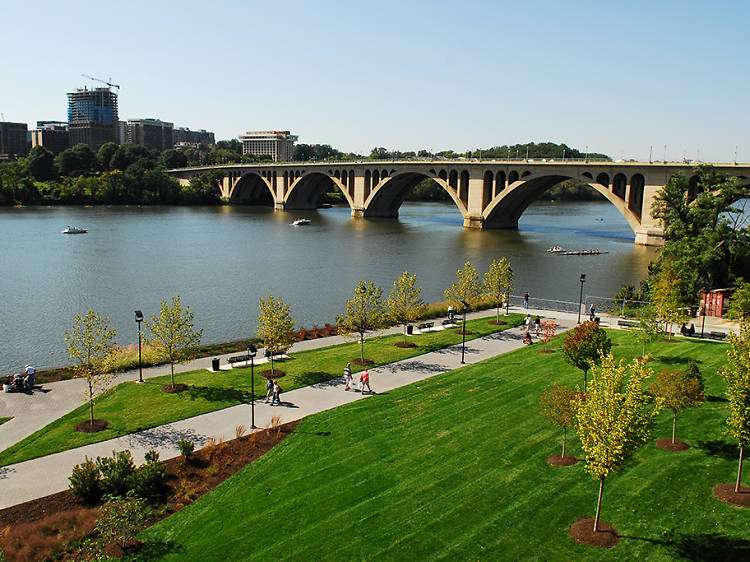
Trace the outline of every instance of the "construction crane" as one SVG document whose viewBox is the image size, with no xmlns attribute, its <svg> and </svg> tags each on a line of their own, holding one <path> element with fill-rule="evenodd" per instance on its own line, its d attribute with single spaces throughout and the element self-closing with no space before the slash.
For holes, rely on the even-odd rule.
<svg viewBox="0 0 750 562">
<path fill-rule="evenodd" d="M 120 86 L 111 82 L 111 77 L 109 82 L 86 74 L 82 74 L 81 76 L 88 78 L 95 81 L 100 82 L 107 85 L 110 88 L 115 88 L 120 89 Z"/>
</svg>

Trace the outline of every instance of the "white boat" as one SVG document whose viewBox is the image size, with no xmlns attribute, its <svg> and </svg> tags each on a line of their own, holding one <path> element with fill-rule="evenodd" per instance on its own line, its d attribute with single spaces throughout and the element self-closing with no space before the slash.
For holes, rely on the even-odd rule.
<svg viewBox="0 0 750 562">
<path fill-rule="evenodd" d="M 89 232 L 87 231 L 89 230 L 79 227 L 72 226 L 67 226 L 66 228 L 61 231 L 61 233 L 66 234 L 81 234 Z"/>
<path fill-rule="evenodd" d="M 291 225 L 296 226 L 308 225 L 312 222 L 308 219 L 302 218 L 297 218 Z"/>
</svg>

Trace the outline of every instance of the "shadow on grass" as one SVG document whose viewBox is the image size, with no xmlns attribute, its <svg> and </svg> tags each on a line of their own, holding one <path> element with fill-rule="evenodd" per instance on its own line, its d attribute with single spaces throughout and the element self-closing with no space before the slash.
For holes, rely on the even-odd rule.
<svg viewBox="0 0 750 562">
<path fill-rule="evenodd" d="M 188 390 L 181 394 L 181 396 L 186 396 L 191 400 L 201 399 L 213 402 L 235 402 L 240 403 L 244 401 L 243 397 L 247 391 L 231 388 L 196 386 L 189 386 Z"/>
<path fill-rule="evenodd" d="M 678 357 L 660 356 L 660 361 L 666 364 L 687 364 L 691 358 L 685 357 Z"/>
<path fill-rule="evenodd" d="M 706 399 L 707 402 L 729 402 L 726 398 L 718 396 L 709 395 Z"/>
<path fill-rule="evenodd" d="M 174 553 L 183 553 L 185 548 L 181 545 L 173 541 L 161 541 L 147 540 L 139 552 L 128 557 L 128 560 L 137 561 L 150 561 L 163 556 Z"/>
<path fill-rule="evenodd" d="M 343 377 L 330 375 L 331 373 L 319 371 L 308 371 L 295 376 L 295 382 L 299 384 L 299 386 L 310 386 L 314 385 L 319 388 L 333 387 L 338 386 L 343 384 Z"/>
<path fill-rule="evenodd" d="M 735 460 L 739 458 L 738 445 L 719 440 L 713 440 L 711 441 L 697 441 L 697 447 L 709 456 L 715 456 L 730 460 Z"/>
<path fill-rule="evenodd" d="M 669 533 L 664 545 L 677 557 L 683 558 L 694 561 L 737 561 L 750 559 L 750 540 L 732 537 L 719 533 L 692 534 Z"/>
</svg>

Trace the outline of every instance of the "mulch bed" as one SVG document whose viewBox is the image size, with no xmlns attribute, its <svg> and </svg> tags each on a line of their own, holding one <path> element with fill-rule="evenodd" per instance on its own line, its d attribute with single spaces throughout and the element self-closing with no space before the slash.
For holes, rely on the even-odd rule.
<svg viewBox="0 0 750 562">
<path fill-rule="evenodd" d="M 569 531 L 570 537 L 580 543 L 601 548 L 610 548 L 618 543 L 619 537 L 613 526 L 599 519 L 598 530 L 595 534 L 593 528 L 594 519 L 590 517 L 586 517 L 579 520 L 572 524 Z"/>
<path fill-rule="evenodd" d="M 727 503 L 742 507 L 750 507 L 750 487 L 744 486 L 740 486 L 740 490 L 737 494 L 734 490 L 735 488 L 735 484 L 717 484 L 713 489 L 713 495 L 718 499 Z"/>
<path fill-rule="evenodd" d="M 542 349 L 537 350 L 537 353 L 545 354 L 549 354 L 557 352 L 554 349 L 544 348 Z"/>
<path fill-rule="evenodd" d="M 466 330 L 465 332 L 461 330 L 456 330 L 455 333 L 461 335 L 465 333 L 467 335 L 472 335 L 474 332 L 470 330 Z"/>
<path fill-rule="evenodd" d="M 656 446 L 664 450 L 672 452 L 682 452 L 690 449 L 690 445 L 679 439 L 675 439 L 675 443 L 669 438 L 656 439 Z"/>
<path fill-rule="evenodd" d="M 93 419 L 93 427 L 90 420 L 80 422 L 75 425 L 75 431 L 83 433 L 95 433 L 107 429 L 108 425 L 108 421 L 101 419 Z"/>
<path fill-rule="evenodd" d="M 492 320 L 488 322 L 491 325 L 501 326 L 507 324 L 507 322 L 501 320 L 501 321 Z"/>
<path fill-rule="evenodd" d="M 167 487 L 162 500 L 166 507 L 150 519 L 147 527 L 179 510 L 206 494 L 241 469 L 269 451 L 294 431 L 299 421 L 294 421 L 281 426 L 205 447 L 191 454 L 190 462 L 185 463 L 180 456 L 164 461 L 167 473 Z M 64 514 L 92 508 L 73 494 L 70 489 L 0 510 L 0 531 L 23 524 L 36 524 L 36 530 L 33 526 L 27 530 L 32 536 L 50 520 Z M 128 551 L 137 549 L 139 544 L 128 546 Z M 76 554 L 72 552 L 72 559 L 79 559 Z M 6 555 L 13 554 L 6 547 Z M 107 551 L 117 547 L 109 545 Z"/>
<path fill-rule="evenodd" d="M 575 457 L 567 454 L 563 457 L 562 455 L 554 455 L 547 458 L 548 465 L 556 466 L 570 466 L 576 464 L 579 460 Z"/>
<path fill-rule="evenodd" d="M 274 369 L 273 372 L 269 369 L 261 371 L 257 374 L 262 377 L 271 380 L 279 379 L 286 376 L 286 372 L 278 369 Z"/>
<path fill-rule="evenodd" d="M 681 341 L 678 339 L 671 338 L 673 339 L 665 338 L 660 338 L 659 342 L 660 341 L 666 343 L 678 343 Z"/>
<path fill-rule="evenodd" d="M 393 345 L 400 348 L 413 348 L 417 347 L 415 343 L 409 342 L 398 342 Z"/>
<path fill-rule="evenodd" d="M 171 384 L 169 385 L 163 386 L 160 390 L 165 393 L 174 394 L 180 393 L 188 390 L 188 385 L 183 383 L 178 383 L 174 385 L 174 388 Z"/>
<path fill-rule="evenodd" d="M 375 362 L 374 360 L 366 359 L 363 360 L 359 358 L 355 358 L 351 360 L 351 363 L 360 366 L 369 366 L 374 364 Z"/>
</svg>

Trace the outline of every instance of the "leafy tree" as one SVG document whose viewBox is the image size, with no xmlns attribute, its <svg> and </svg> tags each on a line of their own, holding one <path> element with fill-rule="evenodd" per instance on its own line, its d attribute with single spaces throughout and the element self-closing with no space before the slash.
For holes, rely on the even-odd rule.
<svg viewBox="0 0 750 562">
<path fill-rule="evenodd" d="M 151 321 L 146 324 L 151 333 L 147 340 L 153 347 L 159 357 L 170 363 L 171 371 L 171 387 L 175 389 L 174 365 L 188 360 L 196 356 L 203 331 L 194 331 L 194 315 L 190 310 L 189 306 L 182 307 L 179 294 L 171 298 L 171 304 L 162 300 L 159 314 L 152 314 Z"/>
<path fill-rule="evenodd" d="M 57 175 L 55 167 L 55 158 L 53 153 L 42 146 L 34 146 L 31 150 L 25 160 L 26 173 L 38 181 L 45 181 L 55 179 Z"/>
<path fill-rule="evenodd" d="M 750 323 L 742 323 L 739 334 L 730 334 L 730 344 L 727 353 L 728 359 L 727 364 L 719 371 L 725 382 L 730 414 L 726 421 L 728 428 L 727 433 L 739 442 L 739 454 L 738 473 L 734 492 L 739 492 L 740 486 L 744 448 L 750 440 Z"/>
<path fill-rule="evenodd" d="M 727 316 L 730 318 L 738 320 L 742 323 L 750 319 L 750 282 L 746 282 L 742 279 L 738 279 L 738 287 L 732 295 Z"/>
<path fill-rule="evenodd" d="M 499 261 L 495 259 L 490 265 L 489 269 L 484 278 L 484 291 L 492 300 L 496 307 L 496 321 L 500 322 L 500 309 L 505 299 L 509 298 L 510 292 L 513 288 L 513 274 L 510 262 L 507 258 L 503 257 Z"/>
<path fill-rule="evenodd" d="M 700 404 L 705 398 L 700 385 L 696 379 L 689 376 L 685 371 L 673 370 L 664 370 L 658 374 L 655 382 L 650 386 L 649 391 L 654 395 L 660 397 L 664 400 L 664 406 L 673 411 L 673 422 L 672 443 L 675 444 L 676 430 L 676 419 L 678 411 Z"/>
<path fill-rule="evenodd" d="M 101 318 L 91 310 L 83 316 L 75 315 L 72 331 L 65 333 L 66 346 L 70 357 L 74 364 L 74 376 L 78 378 L 86 378 L 88 385 L 88 391 L 91 427 L 94 428 L 94 397 L 103 391 L 111 384 L 112 374 L 107 372 L 108 360 L 112 352 L 116 330 L 110 326 L 108 317 Z"/>
<path fill-rule="evenodd" d="M 187 158 L 183 152 L 173 149 L 168 149 L 161 153 L 159 160 L 161 165 L 168 169 L 187 167 Z"/>
<path fill-rule="evenodd" d="M 293 333 L 295 321 L 290 314 L 290 305 L 283 302 L 281 298 L 277 299 L 270 295 L 265 299 L 260 297 L 259 302 L 260 311 L 256 333 L 263 341 L 266 350 L 270 353 L 271 373 L 274 373 L 273 357 L 274 353 L 287 351 L 295 341 Z"/>
<path fill-rule="evenodd" d="M 597 322 L 587 321 L 569 331 L 564 341 L 562 350 L 565 361 L 572 366 L 584 371 L 584 385 L 583 392 L 586 393 L 587 383 L 587 372 L 593 366 L 601 364 L 601 358 L 609 353 L 612 343 L 607 336 L 606 332 L 601 328 Z"/>
<path fill-rule="evenodd" d="M 387 300 L 386 305 L 391 319 L 394 323 L 403 325 L 404 329 L 404 343 L 406 343 L 406 326 L 420 317 L 425 307 L 424 303 L 420 296 L 421 292 L 421 286 L 416 286 L 416 275 L 409 275 L 408 271 L 405 271 L 399 278 L 395 280 Z"/>
<path fill-rule="evenodd" d="M 638 446 L 646 442 L 654 420 L 661 410 L 663 399 L 658 397 L 653 399 L 644 391 L 643 386 L 652 373 L 646 366 L 645 361 L 637 361 L 627 366 L 622 363 L 616 364 L 611 354 L 603 357 L 601 367 L 595 367 L 590 390 L 587 394 L 575 396 L 574 403 L 577 430 L 585 456 L 585 469 L 600 482 L 593 532 L 597 532 L 605 478 L 611 473 L 621 468 L 626 460 L 632 456 Z"/>
<path fill-rule="evenodd" d="M 455 281 L 445 290 L 444 295 L 447 301 L 456 309 L 460 310 L 464 308 L 462 301 L 466 301 L 470 306 L 475 304 L 481 298 L 482 288 L 477 271 L 468 260 L 462 269 L 457 269 L 457 281 Z"/>
<path fill-rule="evenodd" d="M 346 302 L 346 311 L 336 318 L 338 331 L 342 336 L 357 335 L 360 343 L 360 359 L 364 364 L 364 354 L 363 350 L 365 333 L 383 328 L 387 322 L 387 316 L 384 304 L 381 299 L 382 289 L 375 285 L 373 281 L 366 282 L 360 279 L 355 289 L 353 297 Z"/>
<path fill-rule="evenodd" d="M 557 328 L 557 323 L 553 320 L 545 320 L 541 322 L 542 331 L 543 329 L 541 340 L 545 345 L 549 346 L 551 342 L 552 338 L 554 338 Z"/>
<path fill-rule="evenodd" d="M 701 394 L 705 394 L 705 382 L 696 361 L 690 358 L 687 365 L 685 369 L 685 373 L 688 378 L 695 381 L 699 388 Z"/>
<path fill-rule="evenodd" d="M 54 160 L 60 175 L 69 176 L 78 176 L 92 171 L 96 165 L 96 157 L 94 153 L 88 145 L 81 143 L 60 153 Z"/>
<path fill-rule="evenodd" d="M 112 497 L 103 505 L 99 509 L 99 516 L 96 526 L 96 530 L 101 538 L 106 543 L 114 542 L 124 550 L 128 544 L 132 541 L 144 526 L 148 516 L 148 509 L 144 499 L 132 496 L 127 497 Z"/>
<path fill-rule="evenodd" d="M 113 142 L 109 142 L 102 145 L 97 152 L 96 157 L 97 164 L 100 171 L 110 171 L 112 159 L 118 149 L 118 145 Z"/>
<path fill-rule="evenodd" d="M 575 425 L 575 413 L 573 407 L 573 399 L 577 396 L 577 392 L 561 384 L 556 384 L 543 393 L 540 399 L 540 409 L 542 413 L 554 427 L 558 427 L 563 429 L 563 441 L 561 458 L 565 457 L 567 429 Z"/>
<path fill-rule="evenodd" d="M 671 338 L 671 326 L 679 322 L 686 314 L 685 301 L 681 291 L 680 280 L 681 274 L 678 270 L 674 262 L 666 261 L 657 275 L 656 280 L 652 287 L 652 296 L 651 305 L 656 315 L 656 319 L 664 323 L 668 337 Z"/>
<path fill-rule="evenodd" d="M 642 345 L 642 356 L 646 357 L 646 348 L 647 344 L 655 341 L 662 332 L 658 321 L 656 317 L 655 309 L 651 306 L 647 306 L 637 310 L 636 316 L 639 322 L 633 328 L 636 338 Z"/>
</svg>

